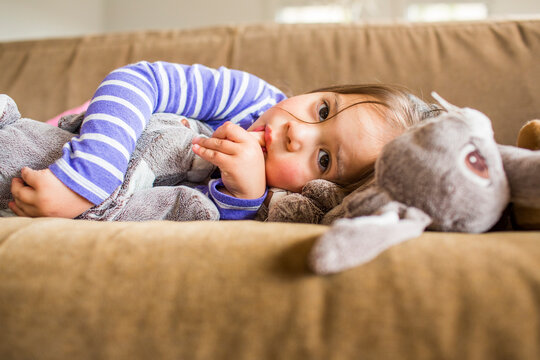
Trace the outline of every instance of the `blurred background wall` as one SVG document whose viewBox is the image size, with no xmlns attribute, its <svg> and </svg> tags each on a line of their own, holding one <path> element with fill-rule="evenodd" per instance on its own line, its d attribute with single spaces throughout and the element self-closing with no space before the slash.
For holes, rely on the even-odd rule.
<svg viewBox="0 0 540 360">
<path fill-rule="evenodd" d="M 146 0 L 0 0 L 0 41 L 5 41 L 57 37 L 63 37 L 110 32 L 150 29 L 191 28 L 212 25 L 265 22 L 358 22 L 419 21 L 441 21 L 495 18 L 540 17 L 540 0 L 338 0 Z"/>
</svg>

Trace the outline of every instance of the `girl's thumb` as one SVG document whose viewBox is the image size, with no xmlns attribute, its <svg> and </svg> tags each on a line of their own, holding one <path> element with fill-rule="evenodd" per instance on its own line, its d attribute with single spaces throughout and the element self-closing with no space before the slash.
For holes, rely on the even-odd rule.
<svg viewBox="0 0 540 360">
<path fill-rule="evenodd" d="M 25 167 L 21 169 L 21 176 L 25 183 L 33 187 L 36 177 L 39 176 L 39 172 L 40 171 L 34 170 L 28 167 Z"/>
</svg>

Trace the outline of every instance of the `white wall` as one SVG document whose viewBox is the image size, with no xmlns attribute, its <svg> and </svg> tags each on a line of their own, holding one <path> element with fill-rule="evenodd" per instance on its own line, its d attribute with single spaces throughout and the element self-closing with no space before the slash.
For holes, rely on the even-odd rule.
<svg viewBox="0 0 540 360">
<path fill-rule="evenodd" d="M 38 38 L 75 36 L 85 34 L 146 29 L 189 28 L 209 25 L 273 21 L 275 10 L 282 4 L 304 4 L 314 0 L 0 0 L 0 41 Z M 515 15 L 533 15 L 540 16 L 540 0 L 338 0 L 344 3 L 363 1 L 365 10 L 362 20 L 399 19 L 407 3 L 457 1 L 488 1 L 491 14 L 497 17 Z"/>
<path fill-rule="evenodd" d="M 540 13 L 540 0 L 523 1 L 523 0 L 514 1 L 510 0 L 491 0 L 490 5 L 491 15 L 500 17 L 516 15 L 525 16 Z"/>
<path fill-rule="evenodd" d="M 103 18 L 105 0 L 0 0 L 0 41 L 51 37 L 70 36 L 92 33 L 102 32 L 104 27 Z"/>
<path fill-rule="evenodd" d="M 105 16 L 105 31 L 112 31 L 136 29 L 177 28 L 189 28 L 209 25 L 264 21 L 266 12 L 265 0 L 108 0 Z M 154 7 L 159 2 L 159 8 Z"/>
</svg>

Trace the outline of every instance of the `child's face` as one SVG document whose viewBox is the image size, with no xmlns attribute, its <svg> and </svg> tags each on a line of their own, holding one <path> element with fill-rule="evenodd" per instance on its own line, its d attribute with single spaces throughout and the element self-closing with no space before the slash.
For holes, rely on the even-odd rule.
<svg viewBox="0 0 540 360">
<path fill-rule="evenodd" d="M 350 94 L 345 95 L 327 92 L 299 95 L 282 101 L 261 115 L 247 131 L 264 131 L 265 144 L 264 149 L 267 186 L 299 192 L 308 181 L 321 178 L 338 183 L 348 183 L 354 181 L 368 165 L 374 162 L 383 146 L 398 134 L 386 122 L 374 107 L 380 105 L 364 104 L 356 105 L 343 111 L 336 116 L 325 122 L 342 108 L 359 101 L 374 100 L 362 95 Z"/>
</svg>

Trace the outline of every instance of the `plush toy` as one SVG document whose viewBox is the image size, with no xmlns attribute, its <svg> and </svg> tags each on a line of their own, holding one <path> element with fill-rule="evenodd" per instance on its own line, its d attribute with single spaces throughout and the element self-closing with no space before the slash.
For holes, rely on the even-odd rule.
<svg viewBox="0 0 540 360">
<path fill-rule="evenodd" d="M 520 130 L 518 135 L 517 146 L 521 148 L 532 150 L 540 150 L 540 120 L 531 120 L 524 125 Z"/>
<path fill-rule="evenodd" d="M 138 142 L 129 162 L 124 181 L 104 202 L 93 207 L 81 215 L 79 219 L 106 220 L 154 220 L 161 219 L 181 221 L 190 220 L 219 220 L 219 213 L 213 202 L 200 192 L 189 186 L 206 181 L 216 167 L 197 156 L 191 151 L 191 141 L 194 136 L 211 136 L 212 130 L 206 125 L 198 121 L 184 119 L 172 114 L 154 114 Z M 5 95 L 0 95 L 0 143 L 2 147 L 0 154 L 0 216 L 9 214 L 8 202 L 12 200 L 10 192 L 11 178 L 20 177 L 20 171 L 25 165 L 34 169 L 43 169 L 61 156 L 62 146 L 78 132 L 84 118 L 83 114 L 65 117 L 61 119 L 57 127 L 21 117 L 14 100 Z"/>
<path fill-rule="evenodd" d="M 490 120 L 484 114 L 472 109 L 455 107 L 433 94 L 447 111 L 412 128 L 385 146 L 375 165 L 375 180 L 371 185 L 354 191 L 346 196 L 337 187 L 322 180 L 318 180 L 308 183 L 302 193 L 284 196 L 269 211 L 269 220 L 318 222 L 331 225 L 330 229 L 317 240 L 310 254 L 309 263 L 315 272 L 321 274 L 335 273 L 368 262 L 389 247 L 420 235 L 425 229 L 443 231 L 480 233 L 489 230 L 499 219 L 510 202 L 518 206 L 540 208 L 540 152 L 495 144 Z M 340 204 L 327 212 L 328 207 L 341 199 Z M 302 208 L 305 214 L 297 213 Z"/>
<path fill-rule="evenodd" d="M 540 205 L 532 207 L 515 204 L 512 209 L 511 215 L 513 227 L 517 229 L 536 230 L 540 230 Z M 518 136 L 517 145 L 518 147 L 532 150 L 540 150 L 540 120 L 532 120 L 527 123 L 521 128 Z"/>
</svg>

